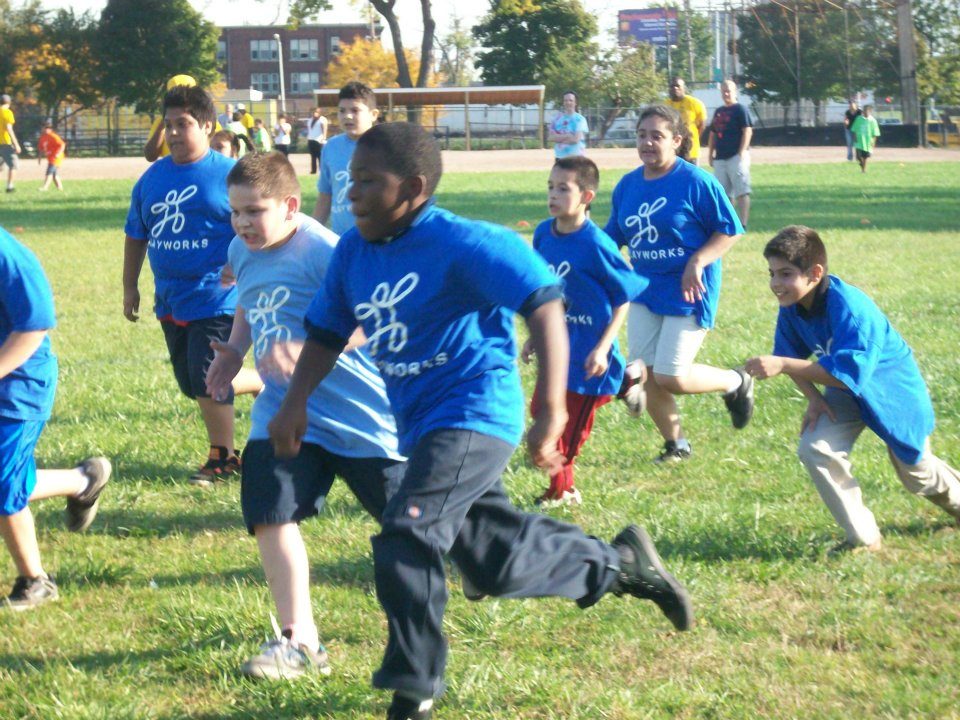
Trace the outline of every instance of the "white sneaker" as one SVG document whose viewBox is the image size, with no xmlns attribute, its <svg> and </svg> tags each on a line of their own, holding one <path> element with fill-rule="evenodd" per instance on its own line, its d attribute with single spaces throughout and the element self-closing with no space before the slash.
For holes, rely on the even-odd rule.
<svg viewBox="0 0 960 720">
<path fill-rule="evenodd" d="M 285 637 L 269 640 L 261 646 L 259 653 L 245 662 L 241 668 L 241 673 L 248 677 L 260 679 L 291 680 L 310 674 L 329 675 L 331 671 L 327 654 L 321 644 L 317 653 L 301 643 L 295 646 Z"/>
<path fill-rule="evenodd" d="M 635 361 L 625 367 L 624 377 L 617 398 L 624 401 L 631 416 L 636 417 L 642 416 L 645 410 L 646 400 L 643 379 L 643 369 L 639 362 Z"/>
<path fill-rule="evenodd" d="M 549 491 L 536 500 L 536 505 L 542 510 L 555 508 L 570 505 L 582 505 L 582 497 L 576 487 L 568 491 L 564 491 L 559 497 L 554 497 L 549 494 Z"/>
</svg>

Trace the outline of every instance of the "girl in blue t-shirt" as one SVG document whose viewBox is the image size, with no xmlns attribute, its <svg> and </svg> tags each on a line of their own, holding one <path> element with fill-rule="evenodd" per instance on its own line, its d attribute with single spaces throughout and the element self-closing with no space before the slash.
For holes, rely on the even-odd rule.
<svg viewBox="0 0 960 720">
<path fill-rule="evenodd" d="M 604 230 L 621 246 L 627 246 L 633 270 L 649 280 L 648 288 L 633 298 L 628 315 L 628 362 L 639 362 L 646 368 L 644 385 L 647 409 L 666 443 L 656 462 L 680 461 L 690 456 L 691 447 L 682 430 L 674 395 L 721 392 L 736 429 L 749 423 L 753 406 L 753 380 L 740 369 L 730 370 L 695 363 L 696 356 L 716 316 L 721 280 L 721 259 L 744 231 L 723 189 L 713 176 L 680 158 L 683 143 L 691 142 L 678 112 L 661 104 L 644 109 L 637 124 L 637 146 L 642 166 L 624 176 L 613 191 L 611 216 Z"/>
</svg>

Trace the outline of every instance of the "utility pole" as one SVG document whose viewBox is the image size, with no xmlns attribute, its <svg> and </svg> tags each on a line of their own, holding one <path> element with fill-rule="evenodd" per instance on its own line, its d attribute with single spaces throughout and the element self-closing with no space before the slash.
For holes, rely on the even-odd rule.
<svg viewBox="0 0 960 720">
<path fill-rule="evenodd" d="M 849 34 L 848 11 L 849 0 L 845 0 L 843 8 L 844 30 L 845 55 L 846 65 L 846 98 L 848 102 L 852 99 L 853 93 L 851 75 L 850 42 Z"/>
<path fill-rule="evenodd" d="M 692 41 L 691 23 L 692 13 L 690 0 L 684 0 L 685 24 L 685 33 L 688 50 L 688 76 L 691 83 L 695 82 L 695 75 L 694 52 Z"/>
<path fill-rule="evenodd" d="M 900 69 L 900 77 L 902 112 L 902 120 L 904 124 L 915 124 L 920 127 L 920 114 L 918 90 L 916 78 L 916 48 L 912 15 L 912 0 L 897 0 L 897 23 Z"/>
<path fill-rule="evenodd" d="M 800 31 L 800 5 L 799 0 L 795 1 L 795 35 L 796 87 L 797 117 L 797 127 L 801 127 L 801 105 L 802 97 L 801 74 L 801 54 Z"/>
</svg>

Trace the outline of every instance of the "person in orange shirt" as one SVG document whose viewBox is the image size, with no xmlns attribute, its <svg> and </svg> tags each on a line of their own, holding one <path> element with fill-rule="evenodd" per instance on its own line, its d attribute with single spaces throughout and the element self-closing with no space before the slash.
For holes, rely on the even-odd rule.
<svg viewBox="0 0 960 720">
<path fill-rule="evenodd" d="M 48 162 L 44 183 L 39 190 L 47 191 L 52 180 L 59 191 L 63 189 L 62 182 L 59 176 L 59 169 L 65 154 L 66 142 L 53 130 L 51 121 L 44 121 L 38 142 L 38 165 L 40 161 L 40 154 L 45 155 Z"/>
</svg>

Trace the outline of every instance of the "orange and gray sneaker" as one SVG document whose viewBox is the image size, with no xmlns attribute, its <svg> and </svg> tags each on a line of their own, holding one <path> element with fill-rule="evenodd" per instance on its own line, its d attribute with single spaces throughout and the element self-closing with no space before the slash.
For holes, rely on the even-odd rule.
<svg viewBox="0 0 960 720">
<path fill-rule="evenodd" d="M 211 446 L 208 458 L 205 464 L 198 469 L 189 479 L 189 483 L 201 487 L 210 487 L 216 482 L 226 480 L 238 474 L 241 468 L 241 461 L 236 453 L 231 454 L 224 446 Z"/>
</svg>

